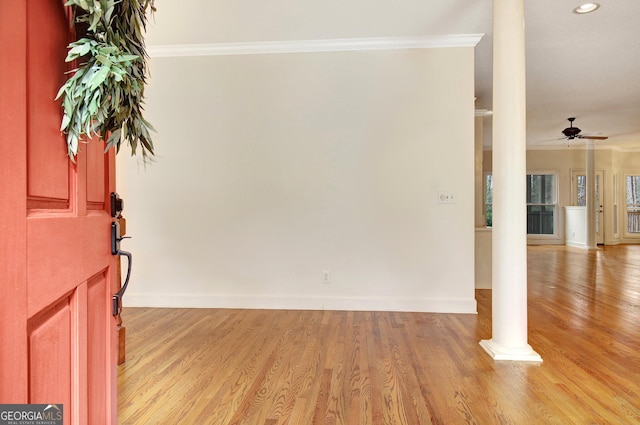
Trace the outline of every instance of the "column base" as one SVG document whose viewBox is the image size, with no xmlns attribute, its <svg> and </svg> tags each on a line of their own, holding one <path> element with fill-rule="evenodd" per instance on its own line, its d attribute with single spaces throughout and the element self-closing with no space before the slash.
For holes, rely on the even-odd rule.
<svg viewBox="0 0 640 425">
<path fill-rule="evenodd" d="M 530 362 L 541 362 L 543 361 L 540 355 L 534 351 L 528 344 L 524 347 L 520 348 L 513 348 L 501 346 L 491 339 L 492 340 L 481 340 L 480 343 L 481 347 L 495 360 L 527 361 Z"/>
</svg>

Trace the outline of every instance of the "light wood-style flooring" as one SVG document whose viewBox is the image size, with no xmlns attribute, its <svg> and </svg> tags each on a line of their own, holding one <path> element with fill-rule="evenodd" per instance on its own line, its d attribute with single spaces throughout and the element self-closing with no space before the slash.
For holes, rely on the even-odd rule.
<svg viewBox="0 0 640 425">
<path fill-rule="evenodd" d="M 244 424 L 248 425 L 407 424 L 516 424 L 640 424 L 640 246 L 607 246 L 595 252 L 561 246 L 529 246 L 529 343 L 542 357 L 544 363 L 494 362 L 477 343 L 491 337 L 491 290 L 477 290 L 478 315 L 384 312 L 126 308 L 123 315 L 127 330 L 127 361 L 119 369 L 119 424 Z"/>
</svg>

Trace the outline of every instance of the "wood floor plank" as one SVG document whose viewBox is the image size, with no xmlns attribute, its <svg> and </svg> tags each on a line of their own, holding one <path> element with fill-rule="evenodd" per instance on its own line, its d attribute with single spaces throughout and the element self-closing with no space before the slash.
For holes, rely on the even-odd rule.
<svg viewBox="0 0 640 425">
<path fill-rule="evenodd" d="M 128 425 L 165 423 L 178 424 L 322 425 L 443 424 L 640 424 L 640 245 L 604 247 L 595 252 L 560 246 L 528 247 L 528 298 L 529 342 L 543 358 L 543 364 L 493 361 L 477 343 L 491 337 L 491 290 L 477 290 L 478 315 L 392 312 L 125 308 L 123 315 L 128 327 L 127 362 L 119 367 L 119 424 Z"/>
</svg>

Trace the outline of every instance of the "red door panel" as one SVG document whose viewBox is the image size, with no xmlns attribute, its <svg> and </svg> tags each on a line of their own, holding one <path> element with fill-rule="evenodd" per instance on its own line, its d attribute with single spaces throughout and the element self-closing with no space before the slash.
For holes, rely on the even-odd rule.
<svg viewBox="0 0 640 425">
<path fill-rule="evenodd" d="M 104 302 L 105 298 L 110 299 L 112 293 L 106 273 L 102 273 L 88 281 L 87 294 L 89 307 L 87 313 L 88 335 L 87 347 L 92 347 L 91 354 L 87 360 L 87 390 L 88 397 L 87 404 L 89 418 L 88 423 L 93 424 L 107 424 L 107 413 L 104 408 L 109 400 L 104 383 L 110 380 L 110 374 L 109 362 L 113 360 L 107 356 L 107 347 L 110 342 L 103 337 L 108 333 L 107 324 L 104 318 L 109 316 L 110 310 Z"/>
<path fill-rule="evenodd" d="M 72 337 L 71 333 L 73 320 L 72 316 L 73 310 L 70 305 L 70 299 L 66 298 L 55 305 L 29 321 L 29 375 L 30 403 L 61 403 L 65 406 L 70 406 L 71 392 Z"/>
<path fill-rule="evenodd" d="M 69 292 L 93 275 L 106 269 L 110 264 L 111 258 L 105 258 L 105 251 L 110 249 L 110 219 L 105 211 L 98 212 L 90 211 L 85 217 L 71 217 L 64 213 L 57 214 L 48 212 L 28 217 L 28 231 L 29 239 L 27 248 L 28 286 L 29 293 L 37 296 L 29 297 L 28 304 L 29 315 L 31 316 L 57 300 L 61 295 Z"/>
<path fill-rule="evenodd" d="M 60 0 L 0 1 L 0 97 L 0 186 L 3 218 L 0 222 L 0 371 L 0 403 L 29 403 L 64 404 L 64 424 L 116 424 L 116 320 L 111 314 L 111 295 L 116 292 L 116 259 L 110 252 L 111 221 L 108 198 L 115 187 L 115 153 L 104 155 L 104 143 L 94 141 L 83 145 L 74 165 L 66 155 L 66 144 L 59 130 L 62 114 L 60 103 L 53 100 L 64 80 L 67 67 L 64 61 L 69 35 L 67 11 Z"/>
<path fill-rule="evenodd" d="M 87 176 L 86 180 L 87 184 L 86 191 L 87 209 L 93 209 L 104 210 L 104 202 L 106 198 L 105 189 L 107 182 L 105 180 L 105 160 L 104 149 L 104 145 L 100 143 L 95 143 L 84 146 L 87 153 Z"/>
<path fill-rule="evenodd" d="M 28 152 L 28 196 L 35 201 L 45 198 L 49 200 L 47 207 L 68 208 L 69 174 L 64 137 L 59 130 L 60 126 L 60 102 L 52 102 L 65 79 L 65 73 L 68 69 L 65 61 L 67 45 L 69 41 L 69 30 L 61 31 L 61 28 L 68 28 L 68 20 L 65 10 L 58 1 L 44 0 L 28 0 L 27 5 L 27 58 L 28 130 L 29 143 Z"/>
</svg>

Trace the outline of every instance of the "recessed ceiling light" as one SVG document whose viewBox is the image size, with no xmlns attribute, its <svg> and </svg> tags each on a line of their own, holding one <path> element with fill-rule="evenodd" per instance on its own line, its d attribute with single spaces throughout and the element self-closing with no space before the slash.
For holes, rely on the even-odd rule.
<svg viewBox="0 0 640 425">
<path fill-rule="evenodd" d="M 574 9 L 574 13 L 580 14 L 584 14 L 592 12 L 598 9 L 601 6 L 597 3 L 586 3 Z"/>
</svg>

